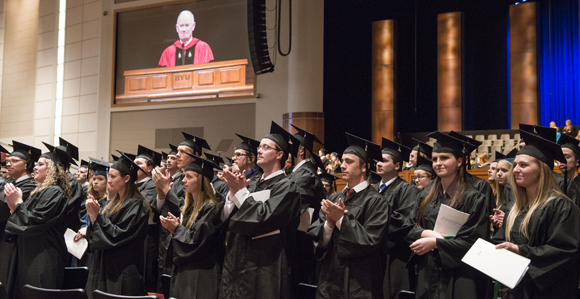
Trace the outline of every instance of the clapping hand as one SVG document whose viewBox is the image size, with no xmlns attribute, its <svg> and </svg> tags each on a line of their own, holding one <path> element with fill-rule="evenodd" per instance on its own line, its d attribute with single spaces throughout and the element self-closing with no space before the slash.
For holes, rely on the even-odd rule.
<svg viewBox="0 0 580 299">
<path fill-rule="evenodd" d="M 10 209 L 11 212 L 15 212 L 14 211 L 18 205 L 19 204 L 23 202 L 22 197 L 22 192 L 20 188 L 16 187 L 11 183 L 9 183 L 5 185 L 4 191 L 6 199 L 7 204 Z"/>
<path fill-rule="evenodd" d="M 160 221 L 162 226 L 173 234 L 175 234 L 175 230 L 176 228 L 180 223 L 180 218 L 175 217 L 173 214 L 169 213 L 167 217 L 159 216 L 160 217 Z"/>
<path fill-rule="evenodd" d="M 85 203 L 86 208 L 88 215 L 89 213 L 90 220 L 92 224 L 95 222 L 98 215 L 100 211 L 100 205 L 95 199 L 93 196 L 89 195 Z"/>
</svg>

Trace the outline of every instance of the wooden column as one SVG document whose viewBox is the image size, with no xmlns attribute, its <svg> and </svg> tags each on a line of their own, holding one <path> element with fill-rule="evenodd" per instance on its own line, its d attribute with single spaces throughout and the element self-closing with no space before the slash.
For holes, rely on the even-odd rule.
<svg viewBox="0 0 580 299">
<path fill-rule="evenodd" d="M 324 143 L 324 113 L 320 112 L 294 112 L 292 113 L 287 113 L 283 114 L 283 127 L 289 132 L 293 134 L 297 133 L 295 129 L 290 125 L 292 124 L 315 135 L 318 139 Z M 314 143 L 314 150 L 316 154 L 318 151 L 322 147 L 319 143 Z"/>
<path fill-rule="evenodd" d="M 511 124 L 511 129 L 518 129 L 520 123 L 531 124 L 538 124 L 538 89 L 536 28 L 536 2 L 528 2 L 517 5 L 510 6 L 510 80 Z"/>
<path fill-rule="evenodd" d="M 395 95 L 394 78 L 395 56 L 394 48 L 395 34 L 395 22 L 392 20 L 384 20 L 372 22 L 372 141 L 381 145 L 381 138 L 384 137 L 392 140 L 394 138 L 395 116 Z"/>
<path fill-rule="evenodd" d="M 438 130 L 445 132 L 453 130 L 458 131 L 462 131 L 462 16 L 461 12 L 451 12 L 449 13 L 439 14 L 437 18 L 438 40 L 438 51 L 437 56 L 438 78 Z"/>
</svg>

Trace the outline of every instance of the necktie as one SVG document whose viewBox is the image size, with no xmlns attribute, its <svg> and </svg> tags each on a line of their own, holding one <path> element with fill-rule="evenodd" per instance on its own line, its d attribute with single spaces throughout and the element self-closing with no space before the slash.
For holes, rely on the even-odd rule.
<svg viewBox="0 0 580 299">
<path fill-rule="evenodd" d="M 266 180 L 264 179 L 262 179 L 261 178 L 260 183 L 262 183 Z"/>
<path fill-rule="evenodd" d="M 350 197 L 356 193 L 357 192 L 353 189 L 347 189 L 346 195 L 348 199 L 348 197 Z"/>
<path fill-rule="evenodd" d="M 386 188 L 386 184 L 383 183 L 380 187 L 380 191 L 378 192 L 382 193 L 383 193 L 383 192 Z"/>
</svg>

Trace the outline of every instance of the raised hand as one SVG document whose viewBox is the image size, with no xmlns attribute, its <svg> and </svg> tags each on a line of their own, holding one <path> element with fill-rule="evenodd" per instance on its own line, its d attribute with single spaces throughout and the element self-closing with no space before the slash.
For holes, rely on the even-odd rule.
<svg viewBox="0 0 580 299">
<path fill-rule="evenodd" d="M 5 185 L 4 191 L 6 199 L 7 204 L 10 209 L 11 212 L 13 212 L 19 204 L 23 202 L 22 197 L 22 192 L 20 188 L 16 187 L 11 183 L 9 183 Z"/>
</svg>

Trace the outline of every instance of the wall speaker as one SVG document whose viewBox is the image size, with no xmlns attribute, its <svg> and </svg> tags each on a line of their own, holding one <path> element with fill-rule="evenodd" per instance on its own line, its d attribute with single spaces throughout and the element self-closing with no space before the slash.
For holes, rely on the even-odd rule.
<svg viewBox="0 0 580 299">
<path fill-rule="evenodd" d="M 274 71 L 274 66 L 270 59 L 268 48 L 266 21 L 266 7 L 265 0 L 247 0 L 247 18 L 250 53 L 255 74 L 262 74 Z"/>
</svg>

